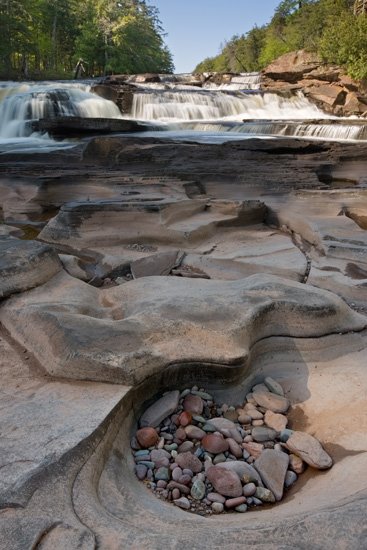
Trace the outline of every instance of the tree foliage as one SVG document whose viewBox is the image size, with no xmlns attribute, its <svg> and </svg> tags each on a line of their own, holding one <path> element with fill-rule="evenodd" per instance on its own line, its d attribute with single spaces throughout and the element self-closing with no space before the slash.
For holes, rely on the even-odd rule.
<svg viewBox="0 0 367 550">
<path fill-rule="evenodd" d="M 291 51 L 302 49 L 319 54 L 325 62 L 334 63 L 344 66 L 349 74 L 354 78 L 361 79 L 367 78 L 367 15 L 354 16 L 353 11 L 354 0 L 282 0 L 277 7 L 269 24 L 261 28 L 255 27 L 246 34 L 239 36 L 235 36 L 225 44 L 217 56 L 206 59 L 197 66 L 195 71 L 230 71 L 235 72 L 254 71 L 262 69 L 278 57 Z"/>
<path fill-rule="evenodd" d="M 164 33 L 159 20 L 158 10 L 154 7 L 148 6 L 145 0 L 0 0 L 0 27 L 2 31 L 2 41 L 0 41 L 0 75 L 7 78 L 23 76 L 44 77 L 71 77 L 77 61 L 81 59 L 88 74 L 100 75 L 108 73 L 169 72 L 173 70 L 172 57 L 164 42 Z"/>
</svg>

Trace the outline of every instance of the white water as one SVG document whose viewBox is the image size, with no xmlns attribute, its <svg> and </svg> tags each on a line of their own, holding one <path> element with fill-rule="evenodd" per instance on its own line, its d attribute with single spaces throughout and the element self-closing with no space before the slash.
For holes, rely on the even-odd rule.
<svg viewBox="0 0 367 550">
<path fill-rule="evenodd" d="M 242 73 L 241 75 L 232 77 L 230 82 L 221 84 L 218 86 L 210 82 L 204 83 L 203 87 L 207 89 L 232 90 L 259 90 L 261 85 L 261 77 L 260 73 Z"/>
<path fill-rule="evenodd" d="M 5 140 L 15 138 L 24 138 L 32 135 L 32 131 L 28 122 L 39 119 L 56 116 L 78 116 L 88 118 L 100 117 L 113 118 L 121 118 L 122 116 L 118 108 L 113 102 L 103 99 L 89 91 L 90 86 L 77 83 L 73 84 L 53 83 L 46 84 L 26 84 L 2 86 L 0 90 L 0 139 Z"/>
<path fill-rule="evenodd" d="M 123 117 L 153 122 L 155 127 L 161 127 L 161 131 L 141 134 L 146 136 L 151 135 L 177 139 L 215 143 L 236 139 L 246 139 L 253 136 L 271 137 L 286 136 L 333 140 L 367 140 L 367 126 L 356 123 L 353 119 L 342 121 L 324 113 L 299 93 L 289 98 L 272 93 L 262 93 L 256 90 L 260 83 L 260 77 L 256 72 L 232 77 L 228 83 L 217 86 L 208 80 L 200 88 L 192 85 L 198 78 L 188 74 L 180 75 L 161 75 L 161 83 L 134 83 L 138 90 L 134 95 L 132 113 Z M 0 153 L 9 150 L 22 150 L 35 151 L 70 146 L 70 142 L 56 142 L 45 135 L 32 133 L 30 121 L 45 117 L 62 116 L 79 116 L 89 118 L 123 118 L 115 104 L 91 93 L 89 83 L 74 82 L 44 83 L 17 83 L 5 82 L 0 84 Z"/>
<path fill-rule="evenodd" d="M 245 94 L 243 93 L 229 94 L 216 91 L 193 91 L 165 91 L 157 93 L 152 92 L 135 94 L 133 104 L 131 117 L 142 120 L 168 122 L 181 121 L 230 119 L 241 121 L 245 119 L 308 119 L 329 118 L 312 104 L 301 94 L 288 98 L 271 93 L 262 94 L 258 93 Z"/>
</svg>

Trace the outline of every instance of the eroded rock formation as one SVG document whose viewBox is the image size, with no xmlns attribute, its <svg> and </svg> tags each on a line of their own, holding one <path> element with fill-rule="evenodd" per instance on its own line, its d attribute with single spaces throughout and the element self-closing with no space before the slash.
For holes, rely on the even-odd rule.
<svg viewBox="0 0 367 550">
<path fill-rule="evenodd" d="M 268 91 L 289 92 L 302 91 L 306 97 L 319 106 L 323 111 L 342 116 L 359 115 L 365 116 L 367 112 L 367 98 L 366 91 L 363 86 L 346 75 L 340 67 L 323 63 L 316 55 L 301 50 L 284 54 L 263 70 L 262 88 Z"/>
<path fill-rule="evenodd" d="M 319 548 L 362 547 L 365 541 L 367 428 L 366 424 L 367 274 L 365 223 L 367 212 L 365 181 L 366 146 L 290 140 L 249 140 L 221 145 L 180 144 L 156 139 L 103 137 L 79 145 L 72 151 L 37 156 L 2 156 L 0 189 L 2 254 L 0 320 L 1 411 L 0 416 L 0 548 L 85 549 L 190 547 L 199 549 L 242 546 L 307 547 L 312 539 Z M 197 384 L 209 389 L 218 402 L 241 403 L 248 390 L 269 376 L 280 381 L 291 404 L 290 427 L 317 436 L 335 463 L 330 473 L 306 473 L 303 487 L 290 491 L 276 508 L 254 511 L 237 519 L 228 514 L 213 520 L 191 516 L 156 499 L 135 477 L 129 440 L 143 411 L 155 395 Z"/>
</svg>

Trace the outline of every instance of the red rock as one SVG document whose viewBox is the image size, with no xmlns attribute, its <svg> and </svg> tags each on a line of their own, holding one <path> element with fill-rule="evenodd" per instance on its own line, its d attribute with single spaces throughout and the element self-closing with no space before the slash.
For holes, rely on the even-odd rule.
<svg viewBox="0 0 367 550">
<path fill-rule="evenodd" d="M 224 496 L 231 497 L 238 497 L 242 496 L 242 488 L 241 481 L 238 475 L 234 472 L 225 469 L 218 466 L 213 466 L 208 469 L 207 473 L 207 477 L 210 482 L 218 493 Z"/>
<path fill-rule="evenodd" d="M 200 415 L 202 414 L 204 405 L 202 400 L 200 396 L 192 395 L 190 394 L 185 397 L 183 404 L 184 411 L 186 411 L 190 412 L 195 415 Z"/>
<path fill-rule="evenodd" d="M 182 453 L 192 450 L 194 445 L 192 441 L 184 441 L 178 448 L 178 453 Z"/>
<path fill-rule="evenodd" d="M 180 490 L 178 488 L 174 488 L 172 491 L 172 499 L 175 500 L 179 499 L 181 495 Z"/>
<path fill-rule="evenodd" d="M 185 452 L 177 455 L 175 459 L 176 464 L 183 469 L 190 469 L 192 472 L 197 473 L 201 472 L 202 468 L 202 463 L 199 458 L 194 455 L 190 452 Z"/>
<path fill-rule="evenodd" d="M 191 424 L 192 419 L 192 415 L 191 413 L 187 411 L 183 411 L 179 416 L 178 420 L 180 425 L 183 427 L 185 427 Z"/>
<path fill-rule="evenodd" d="M 260 443 L 250 442 L 246 443 L 243 443 L 242 446 L 249 454 L 255 458 L 258 458 L 262 452 L 264 448 L 264 445 Z"/>
<path fill-rule="evenodd" d="M 187 486 L 191 483 L 192 477 L 186 474 L 184 474 L 180 476 L 180 478 L 176 481 L 179 483 L 183 485 Z"/>
<path fill-rule="evenodd" d="M 183 494 L 188 494 L 190 493 L 190 489 L 186 486 L 174 481 L 170 481 L 167 486 L 167 489 L 170 490 L 177 489 Z"/>
<path fill-rule="evenodd" d="M 185 440 L 187 436 L 185 430 L 181 427 L 177 429 L 175 433 L 175 437 L 180 440 L 181 440 L 181 442 Z"/>
<path fill-rule="evenodd" d="M 153 446 L 158 442 L 159 438 L 159 436 L 157 432 L 154 428 L 150 427 L 146 427 L 139 429 L 136 433 L 136 437 L 139 443 L 143 449 Z"/>
<path fill-rule="evenodd" d="M 211 453 L 216 454 L 222 453 L 228 450 L 229 446 L 228 441 L 221 435 L 212 433 L 207 435 L 202 439 L 201 444 L 203 448 L 207 451 Z"/>
<path fill-rule="evenodd" d="M 246 497 L 242 496 L 242 497 L 233 498 L 231 499 L 227 499 L 225 502 L 225 507 L 229 509 L 231 509 L 241 505 L 241 504 L 245 504 L 247 500 Z"/>
</svg>

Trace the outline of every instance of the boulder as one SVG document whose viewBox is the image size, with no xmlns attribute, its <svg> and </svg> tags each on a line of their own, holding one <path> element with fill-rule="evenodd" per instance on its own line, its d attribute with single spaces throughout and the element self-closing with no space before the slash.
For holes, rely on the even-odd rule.
<svg viewBox="0 0 367 550">
<path fill-rule="evenodd" d="M 290 52 L 281 56 L 264 69 L 263 73 L 265 76 L 274 80 L 279 80 L 286 81 L 290 83 L 296 82 L 302 78 L 305 73 L 310 73 L 318 69 L 320 65 L 320 60 L 316 54 L 309 53 L 301 49 L 300 51 Z"/>
<path fill-rule="evenodd" d="M 344 105 L 344 102 L 347 96 L 347 92 L 342 88 L 344 87 L 334 84 L 330 84 L 328 85 L 323 85 L 308 91 L 307 96 L 308 97 L 313 100 L 317 103 L 328 106 L 332 108 L 339 105 Z"/>
</svg>

